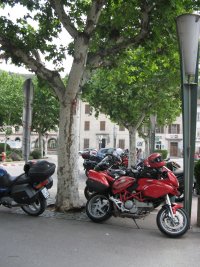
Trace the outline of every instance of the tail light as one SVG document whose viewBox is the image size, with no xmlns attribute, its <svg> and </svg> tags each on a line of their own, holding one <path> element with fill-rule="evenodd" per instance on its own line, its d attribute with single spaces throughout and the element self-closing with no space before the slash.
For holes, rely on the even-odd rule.
<svg viewBox="0 0 200 267">
<path fill-rule="evenodd" d="M 48 179 L 44 180 L 43 182 L 41 182 L 33 187 L 36 189 L 39 189 L 47 185 L 48 183 Z"/>
</svg>

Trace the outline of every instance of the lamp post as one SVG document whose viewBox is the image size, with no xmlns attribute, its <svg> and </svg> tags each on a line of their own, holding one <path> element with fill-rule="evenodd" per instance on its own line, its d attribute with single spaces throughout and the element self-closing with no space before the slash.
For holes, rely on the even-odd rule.
<svg viewBox="0 0 200 267">
<path fill-rule="evenodd" d="M 198 62 L 199 54 L 198 54 L 200 26 L 200 16 L 196 14 L 184 14 L 177 17 L 176 21 L 177 31 L 179 42 L 181 73 L 182 102 L 183 132 L 183 154 L 184 158 L 183 162 L 184 168 L 184 185 L 185 189 L 184 196 L 184 207 L 190 218 L 191 216 L 192 190 L 193 180 L 194 158 L 195 147 L 196 127 L 197 98 L 198 80 Z"/>
</svg>

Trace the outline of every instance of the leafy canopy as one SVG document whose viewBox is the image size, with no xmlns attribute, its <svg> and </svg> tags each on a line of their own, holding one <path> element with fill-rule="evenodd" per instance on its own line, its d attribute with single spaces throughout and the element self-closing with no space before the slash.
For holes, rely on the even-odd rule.
<svg viewBox="0 0 200 267">
<path fill-rule="evenodd" d="M 157 113 L 159 125 L 163 125 L 173 121 L 180 112 L 180 100 L 179 81 L 177 77 L 179 74 L 179 70 L 178 55 L 173 51 L 159 54 L 155 51 L 149 51 L 146 49 L 141 47 L 135 50 L 127 50 L 117 62 L 115 67 L 111 68 L 106 68 L 96 71 L 91 80 L 85 85 L 82 96 L 84 100 L 88 101 L 95 109 L 97 113 L 101 112 L 109 115 L 112 120 L 121 125 L 124 125 L 127 129 L 131 126 L 138 127 L 145 118 L 149 118 L 150 114 Z"/>
</svg>

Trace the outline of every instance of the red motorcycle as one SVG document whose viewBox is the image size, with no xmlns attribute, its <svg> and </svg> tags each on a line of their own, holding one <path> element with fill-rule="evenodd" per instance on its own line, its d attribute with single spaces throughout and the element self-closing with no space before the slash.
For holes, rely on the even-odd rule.
<svg viewBox="0 0 200 267">
<path fill-rule="evenodd" d="M 161 155 L 157 153 L 154 153 L 147 158 L 149 167 L 157 169 L 159 174 L 154 177 L 139 177 L 139 178 L 127 176 L 122 176 L 116 179 L 110 176 L 108 172 L 100 172 L 93 170 L 89 170 L 89 178 L 87 182 L 87 185 L 91 191 L 97 192 L 88 199 L 86 206 L 86 213 L 91 220 L 95 222 L 101 222 L 109 219 L 112 215 L 115 216 L 132 218 L 133 220 L 142 218 L 146 216 L 157 207 L 164 203 L 164 204 L 157 214 L 157 226 L 161 232 L 170 237 L 177 237 L 186 233 L 189 228 L 189 220 L 187 214 L 181 204 L 172 203 L 169 197 L 178 196 L 179 194 L 178 188 L 179 184 L 175 175 L 165 166 L 165 162 L 162 160 Z"/>
</svg>

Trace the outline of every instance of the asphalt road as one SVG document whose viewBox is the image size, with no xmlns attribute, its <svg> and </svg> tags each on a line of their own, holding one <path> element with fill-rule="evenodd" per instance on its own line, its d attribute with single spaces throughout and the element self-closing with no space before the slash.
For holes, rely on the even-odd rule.
<svg viewBox="0 0 200 267">
<path fill-rule="evenodd" d="M 181 238 L 177 239 L 173 239 L 167 238 L 157 230 L 150 229 L 148 230 L 140 230 L 130 227 L 126 227 L 117 225 L 101 224 L 72 220 L 50 218 L 41 217 L 33 218 L 27 215 L 17 214 L 12 214 L 10 211 L 2 209 L 0 219 L 0 267 L 55 267 L 66 267 L 70 266 L 75 267 L 104 267 L 108 266 L 125 267 L 129 266 L 168 267 L 178 266 L 185 267 L 195 267 L 199 266 L 200 256 L 200 233 L 196 234 L 190 232 Z"/>
<path fill-rule="evenodd" d="M 12 210 L 0 206 L 0 267 L 55 267 L 95 267 L 105 267 L 110 266 L 123 267 L 132 266 L 137 267 L 141 266 L 156 267 L 172 267 L 176 266 L 187 267 L 196 267 L 200 265 L 200 232 L 196 232 L 189 230 L 183 237 L 176 239 L 172 239 L 165 236 L 157 229 L 155 219 L 156 213 L 139 222 L 140 229 L 129 219 L 112 218 L 106 222 L 101 224 L 95 224 L 88 220 L 71 219 L 67 216 L 42 216 L 34 218 L 22 213 L 20 214 Z M 23 165 L 6 167 L 13 175 L 22 173 Z M 81 177 L 81 183 L 85 180 L 84 176 Z M 56 181 L 56 174 L 54 178 Z"/>
</svg>

